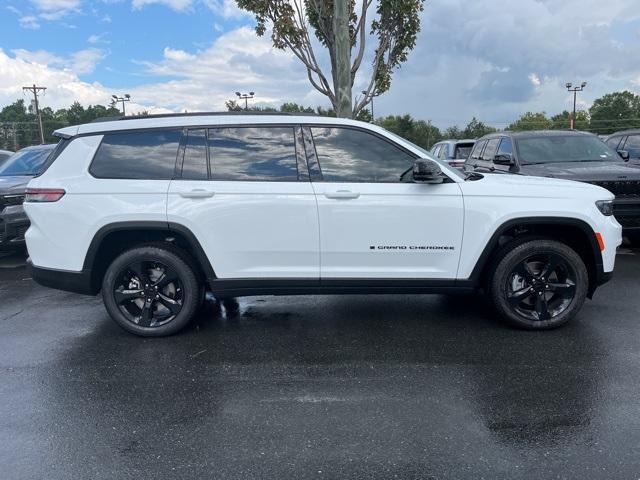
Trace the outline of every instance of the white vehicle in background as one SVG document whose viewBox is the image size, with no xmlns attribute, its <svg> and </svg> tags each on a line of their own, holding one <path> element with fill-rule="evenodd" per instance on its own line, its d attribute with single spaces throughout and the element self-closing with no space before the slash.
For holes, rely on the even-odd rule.
<svg viewBox="0 0 640 480">
<path fill-rule="evenodd" d="M 33 279 L 46 286 L 93 295 L 101 291 L 107 311 L 124 329 L 142 336 L 164 336 L 182 329 L 200 308 L 206 289 L 219 298 L 249 295 L 436 293 L 485 290 L 503 318 L 522 328 L 545 329 L 563 325 L 576 315 L 584 302 L 613 273 L 616 249 L 621 242 L 621 228 L 611 214 L 612 194 L 600 187 L 576 182 L 519 176 L 464 174 L 432 158 L 428 152 L 376 126 L 356 121 L 324 117 L 273 115 L 188 114 L 126 118 L 65 128 L 56 133 L 62 138 L 45 171 L 29 183 L 24 206 L 32 223 L 26 235 Z"/>
<path fill-rule="evenodd" d="M 467 139 L 465 140 L 447 140 L 441 141 L 435 144 L 430 151 L 434 157 L 446 162 L 451 166 L 457 168 L 463 168 L 468 157 L 476 141 L 471 139 Z"/>
</svg>

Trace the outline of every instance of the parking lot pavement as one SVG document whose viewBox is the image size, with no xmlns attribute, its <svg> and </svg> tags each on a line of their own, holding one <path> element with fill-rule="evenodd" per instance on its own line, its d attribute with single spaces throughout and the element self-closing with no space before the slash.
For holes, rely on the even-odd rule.
<svg viewBox="0 0 640 480">
<path fill-rule="evenodd" d="M 638 478 L 640 466 L 640 252 L 627 251 L 619 257 L 615 279 L 586 304 L 577 323 L 553 332 L 522 332 L 502 326 L 480 296 L 365 296 L 257 297 L 220 307 L 213 302 L 185 333 L 166 339 L 141 339 L 123 332 L 107 316 L 99 300 L 40 288 L 29 279 L 19 256 L 0 260 L 0 479 L 239 478 L 369 478 Z"/>
</svg>

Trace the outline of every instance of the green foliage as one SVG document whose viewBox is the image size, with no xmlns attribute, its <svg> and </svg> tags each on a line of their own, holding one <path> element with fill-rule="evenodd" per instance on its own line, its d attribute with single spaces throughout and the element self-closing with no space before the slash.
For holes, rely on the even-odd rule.
<svg viewBox="0 0 640 480">
<path fill-rule="evenodd" d="M 572 112 L 566 111 L 566 110 L 561 113 L 555 115 L 551 117 L 551 129 L 558 130 L 565 129 L 569 129 L 571 125 L 571 120 Z M 576 111 L 576 129 L 581 130 L 590 130 L 590 122 L 589 115 L 587 111 Z"/>
<path fill-rule="evenodd" d="M 546 130 L 552 128 L 552 121 L 548 119 L 545 112 L 527 112 L 508 127 L 507 130 L 514 131 L 541 130 Z"/>
<path fill-rule="evenodd" d="M 442 135 L 439 129 L 428 122 L 421 120 L 416 120 L 410 115 L 404 115 L 402 116 L 389 116 L 377 119 L 376 124 L 428 150 L 436 143 L 443 139 Z"/>
<path fill-rule="evenodd" d="M 640 96 L 628 91 L 625 91 L 608 94 L 594 101 L 593 106 L 589 109 L 590 119 L 590 127 L 592 131 L 601 134 L 610 134 L 620 130 L 635 128 L 640 128 Z"/>
<path fill-rule="evenodd" d="M 472 119 L 462 132 L 461 138 L 476 139 L 488 134 L 493 133 L 497 131 L 497 129 L 489 126 L 480 121 L 474 116 Z"/>
</svg>

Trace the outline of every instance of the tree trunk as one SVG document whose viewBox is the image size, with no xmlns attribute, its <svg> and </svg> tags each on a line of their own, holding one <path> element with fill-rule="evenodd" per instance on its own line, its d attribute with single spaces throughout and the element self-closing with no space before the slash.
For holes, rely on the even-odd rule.
<svg viewBox="0 0 640 480">
<path fill-rule="evenodd" d="M 335 37 L 335 62 L 334 89 L 336 96 L 336 104 L 334 107 L 338 117 L 347 118 L 352 118 L 351 60 L 351 43 L 349 29 L 349 4 L 348 0 L 334 0 L 333 28 Z"/>
</svg>

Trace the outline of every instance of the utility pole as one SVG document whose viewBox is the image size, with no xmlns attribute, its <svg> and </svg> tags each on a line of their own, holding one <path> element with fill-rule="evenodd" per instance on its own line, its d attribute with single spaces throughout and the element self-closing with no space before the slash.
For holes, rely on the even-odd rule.
<svg viewBox="0 0 640 480">
<path fill-rule="evenodd" d="M 566 87 L 569 92 L 573 92 L 574 97 L 573 102 L 573 113 L 570 124 L 570 128 L 575 131 L 576 121 L 576 110 L 577 96 L 577 92 L 582 92 L 587 85 L 587 82 L 582 82 L 580 87 L 573 87 L 572 83 L 566 83 Z"/>
<path fill-rule="evenodd" d="M 44 136 L 42 120 L 40 112 L 38 98 L 39 92 L 43 92 L 46 91 L 47 87 L 39 87 L 33 84 L 33 86 L 23 87 L 23 91 L 28 91 L 33 94 L 36 113 L 38 120 L 40 134 L 41 144 L 44 144 Z"/>
<path fill-rule="evenodd" d="M 247 94 L 245 93 L 235 92 L 239 99 L 244 99 L 245 101 L 245 111 L 248 110 L 248 99 L 253 99 L 255 94 L 256 93 L 252 91 Z"/>
<path fill-rule="evenodd" d="M 125 106 L 125 102 L 129 102 L 131 98 L 129 94 L 125 94 L 123 97 L 119 97 L 116 95 L 112 95 L 113 103 L 114 105 L 121 101 L 122 104 L 122 108 L 123 116 L 126 116 Z"/>
</svg>

